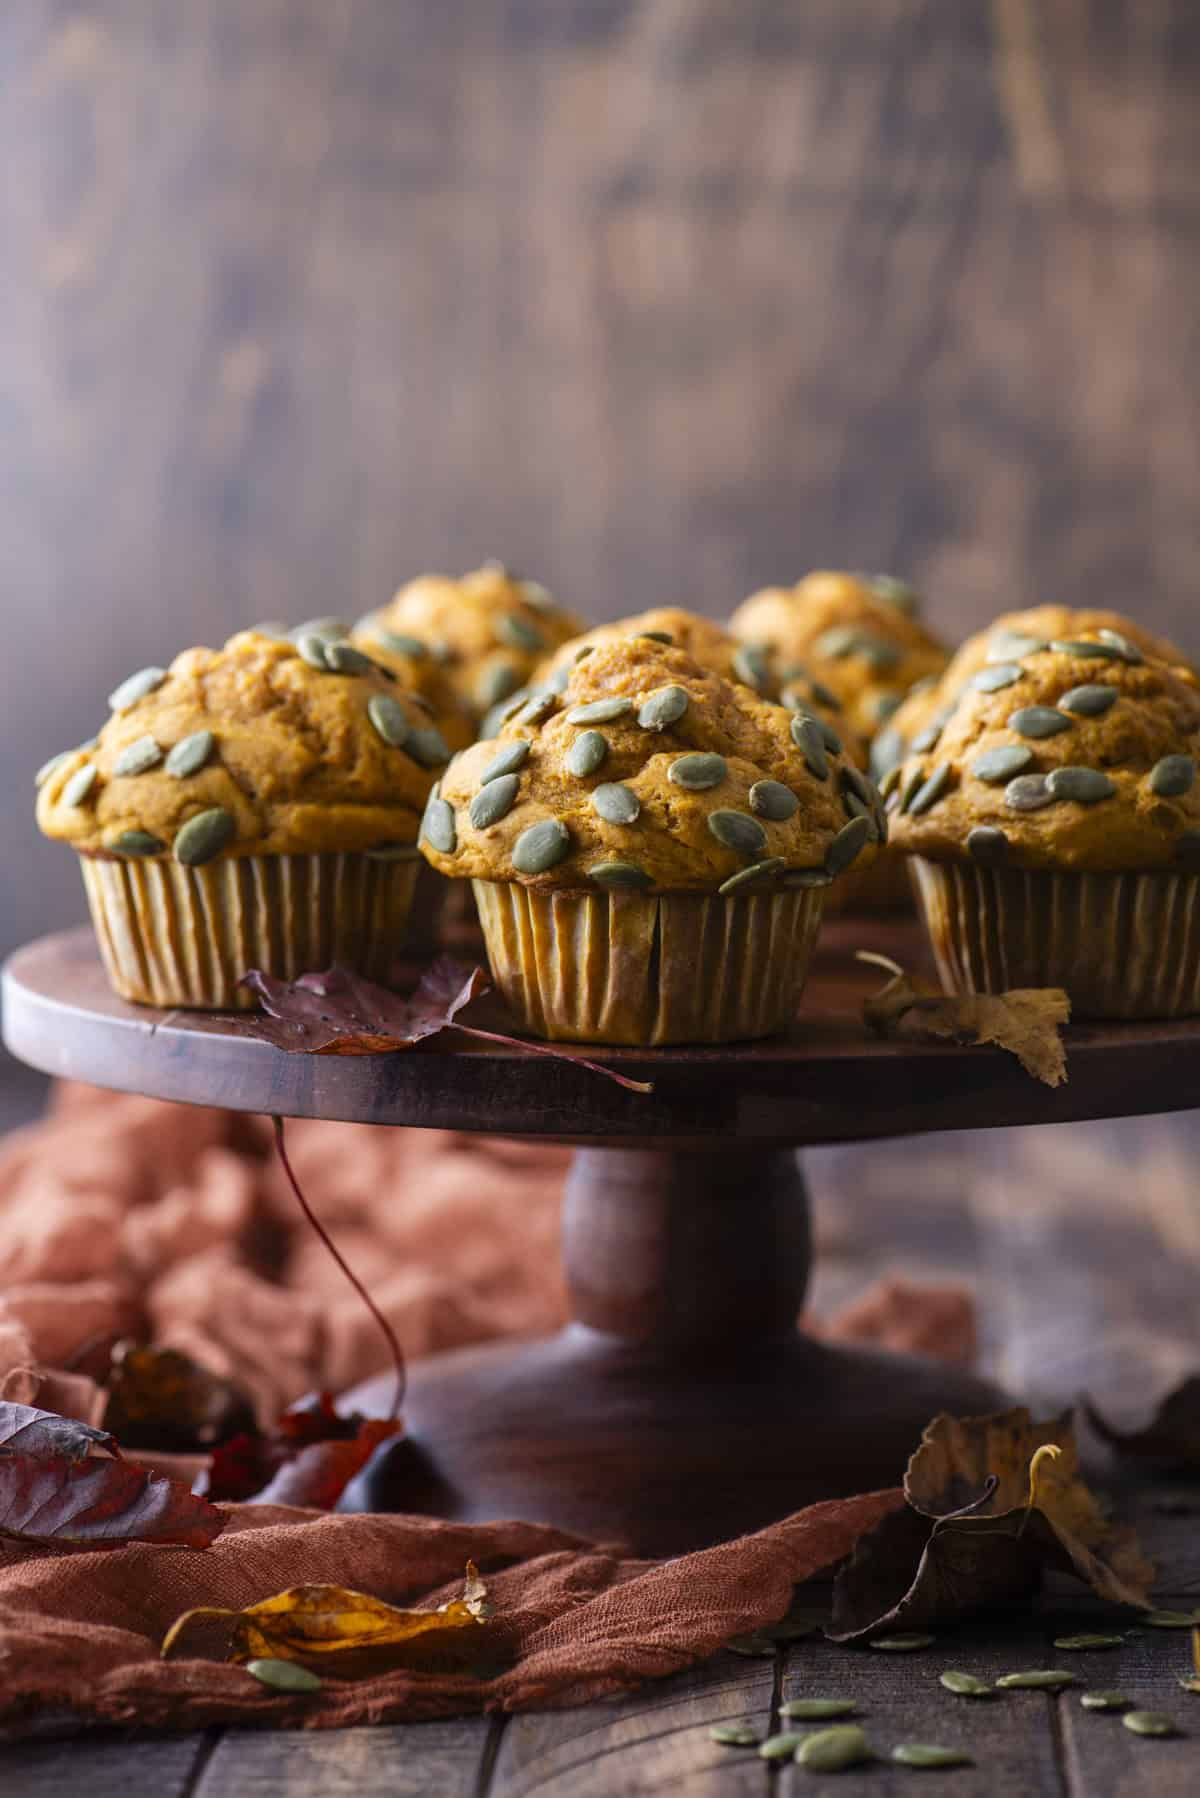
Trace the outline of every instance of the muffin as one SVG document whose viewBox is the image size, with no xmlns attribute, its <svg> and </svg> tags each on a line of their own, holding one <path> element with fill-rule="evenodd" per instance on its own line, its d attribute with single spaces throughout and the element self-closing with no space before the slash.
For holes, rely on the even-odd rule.
<svg viewBox="0 0 1200 1798">
<path fill-rule="evenodd" d="M 455 758 L 431 798 L 422 827 L 423 853 L 443 873 L 473 881 L 494 977 L 519 1019 L 537 1035 L 556 1039 L 621 1043 L 715 1042 L 768 1035 L 792 1021 L 828 888 L 887 828 L 877 794 L 845 754 L 834 729 L 810 714 L 789 712 L 702 666 L 683 650 L 643 636 L 617 638 L 572 664 L 563 693 L 539 692 L 524 703 L 494 741 L 478 743 Z"/>
<path fill-rule="evenodd" d="M 489 563 L 457 580 L 437 575 L 423 575 L 400 589 L 387 607 L 372 615 L 368 627 L 381 647 L 388 647 L 381 630 L 401 646 L 414 641 L 425 644 L 444 669 L 457 696 L 476 724 L 488 711 L 527 684 L 544 655 L 581 631 L 580 621 L 556 604 L 542 584 L 514 576 L 499 563 Z"/>
<path fill-rule="evenodd" d="M 95 928 L 112 985 L 123 998 L 154 1005 L 223 1008 L 255 1003 L 238 982 L 251 966 L 288 978 L 338 962 L 378 979 L 387 976 L 420 866 L 416 843 L 420 818 L 435 775 L 450 753 L 425 705 L 349 644 L 309 633 L 298 643 L 248 630 L 216 650 L 191 648 L 165 669 L 152 666 L 129 677 L 110 697 L 111 716 L 97 739 L 42 769 L 37 814 L 41 830 L 78 851 Z"/>
<path fill-rule="evenodd" d="M 1200 684 L 1189 670 L 1146 657 L 1130 637 L 1103 627 L 1049 644 L 1004 639 L 1010 655 L 979 668 L 926 745 L 886 777 L 894 847 L 909 857 L 943 983 L 958 992 L 997 992 L 1016 987 L 1065 987 L 1078 1017 L 1172 1017 L 1200 1012 L 1200 792 L 1195 775 L 1200 746 Z"/>
<path fill-rule="evenodd" d="M 398 688 L 424 701 L 434 722 L 452 751 L 466 747 L 476 735 L 473 716 L 458 693 L 445 665 L 428 644 L 413 636 L 391 630 L 382 620 L 382 613 L 376 612 L 361 618 L 349 633 L 349 640 L 395 677 Z"/>
</svg>

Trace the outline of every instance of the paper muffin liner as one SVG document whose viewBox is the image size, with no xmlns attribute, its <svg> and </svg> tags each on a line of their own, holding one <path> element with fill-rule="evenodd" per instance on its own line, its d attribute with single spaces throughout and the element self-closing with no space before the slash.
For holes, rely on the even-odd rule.
<svg viewBox="0 0 1200 1798">
<path fill-rule="evenodd" d="M 972 864 L 942 863 L 915 856 L 911 858 L 918 896 L 943 984 L 952 991 L 997 993 L 1013 988 L 1056 986 L 1069 992 L 1073 1016 L 1083 1018 L 1166 1018 L 1200 1014 L 1200 876 L 1164 873 L 1077 873 L 989 869 Z"/>
<path fill-rule="evenodd" d="M 904 856 L 895 850 L 884 847 L 869 865 L 854 866 L 834 881 L 827 894 L 825 912 L 827 917 L 865 914 L 876 915 L 884 913 L 912 912 L 914 904 L 912 886 Z"/>
<path fill-rule="evenodd" d="M 771 1035 L 790 1025 L 801 994 L 822 913 L 825 889 L 802 889 L 741 896 L 534 891 L 518 884 L 473 881 L 493 976 L 515 1015 L 531 1032 L 549 1039 L 648 1045 L 734 1041 Z"/>
<path fill-rule="evenodd" d="M 253 1008 L 255 996 L 237 984 L 248 969 L 259 968 L 286 980 L 339 963 L 375 980 L 386 980 L 396 956 L 417 879 L 418 862 L 372 859 L 361 853 L 225 857 L 191 868 L 172 860 L 131 860 L 81 856 L 84 883 L 101 952 L 112 987 L 124 999 L 158 1006 L 210 1009 Z"/>
</svg>

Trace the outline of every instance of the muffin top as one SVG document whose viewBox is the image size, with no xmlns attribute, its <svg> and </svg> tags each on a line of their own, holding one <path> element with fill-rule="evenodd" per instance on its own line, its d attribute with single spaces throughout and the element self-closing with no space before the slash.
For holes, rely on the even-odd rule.
<svg viewBox="0 0 1200 1798">
<path fill-rule="evenodd" d="M 371 616 L 371 627 L 378 642 L 379 630 L 426 644 L 444 668 L 455 691 L 475 721 L 528 682 L 541 658 L 579 632 L 582 624 L 557 604 L 541 583 L 516 577 L 498 563 L 489 563 L 458 580 L 438 575 L 421 576 L 401 588 L 387 606 Z"/>
<path fill-rule="evenodd" d="M 919 600 L 913 588 L 891 577 L 820 571 L 809 574 L 793 588 L 767 588 L 749 597 L 733 614 L 729 628 L 744 642 L 763 651 L 774 666 L 784 694 L 792 680 L 816 680 L 839 698 L 848 726 L 867 741 L 886 724 L 914 683 L 943 669 L 947 652 L 915 616 Z"/>
<path fill-rule="evenodd" d="M 1049 645 L 1023 647 L 1013 635 L 969 681 L 943 724 L 931 727 L 926 749 L 914 752 L 884 779 L 896 848 L 937 860 L 974 859 L 984 864 L 1066 871 L 1166 871 L 1200 867 L 1200 789 L 1195 780 L 1200 747 L 1200 683 L 1190 671 L 1147 658 L 1129 636 L 1103 628 Z"/>
<path fill-rule="evenodd" d="M 349 640 L 394 676 L 399 688 L 424 700 L 451 751 L 465 747 L 474 740 L 476 733 L 474 718 L 457 691 L 446 666 L 426 643 L 413 635 L 392 631 L 383 621 L 383 613 L 375 612 L 360 619 L 348 633 Z"/>
<path fill-rule="evenodd" d="M 165 669 L 147 668 L 128 678 L 110 697 L 111 716 L 93 742 L 56 759 L 41 771 L 37 815 L 42 832 L 89 854 L 142 857 L 171 854 L 190 866 L 223 855 L 367 851 L 386 853 L 414 842 L 431 782 L 450 754 L 425 704 L 348 644 L 309 634 L 297 644 L 249 630 L 232 637 L 222 649 L 190 648 Z"/>
<path fill-rule="evenodd" d="M 527 700 L 494 740 L 478 743 L 455 758 L 427 806 L 421 840 L 427 859 L 444 874 L 546 888 L 738 892 L 783 884 L 823 886 L 887 830 L 877 793 L 847 758 L 832 727 L 810 714 L 789 712 L 702 666 L 685 651 L 642 635 L 607 641 L 571 665 L 563 693 L 540 691 Z"/>
</svg>

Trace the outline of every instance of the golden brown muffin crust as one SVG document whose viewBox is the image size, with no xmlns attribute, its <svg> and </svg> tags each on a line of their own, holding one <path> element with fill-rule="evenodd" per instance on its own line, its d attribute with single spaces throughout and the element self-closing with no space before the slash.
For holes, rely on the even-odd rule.
<svg viewBox="0 0 1200 1798">
<path fill-rule="evenodd" d="M 473 741 L 476 733 L 473 716 L 461 699 L 446 668 L 429 646 L 413 636 L 390 631 L 382 621 L 382 613 L 372 613 L 358 621 L 350 635 L 350 641 L 394 675 L 398 687 L 425 700 L 438 727 L 451 750 L 457 751 Z"/>
</svg>

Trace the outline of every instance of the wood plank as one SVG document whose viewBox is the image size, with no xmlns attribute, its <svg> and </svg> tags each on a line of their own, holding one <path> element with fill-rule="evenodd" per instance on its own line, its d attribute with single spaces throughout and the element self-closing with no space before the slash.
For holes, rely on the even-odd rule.
<svg viewBox="0 0 1200 1798">
<path fill-rule="evenodd" d="M 1178 1738 L 1156 1739 L 1138 1738 L 1126 1730 L 1116 1715 L 1084 1712 L 1074 1694 L 1063 1695 L 1061 1714 L 1065 1763 L 1072 1798 L 1131 1798 L 1152 1791 L 1156 1798 L 1193 1798 L 1200 1784 L 1200 1697 L 1181 1691 L 1176 1677 L 1192 1673 L 1189 1634 L 1148 1630 L 1131 1636 L 1116 1665 L 1109 1671 L 1110 1656 L 1089 1656 L 1089 1663 L 1104 1663 L 1103 1676 L 1092 1679 L 1091 1684 L 1127 1693 L 1138 1708 L 1162 1712 L 1177 1721 L 1182 1733 Z"/>
<path fill-rule="evenodd" d="M 185 1798 L 191 1798 L 192 1780 L 210 1750 L 211 1736 L 201 1731 L 178 1735 L 153 1735 L 136 1732 L 95 1731 L 65 1739 L 19 1741 L 0 1746 L 0 1787 L 13 1798 L 62 1798 L 62 1793 L 85 1788 L 89 1798 Z"/>
<path fill-rule="evenodd" d="M 358 1727 L 337 1731 L 301 1730 L 228 1731 L 222 1736 L 189 1798 L 310 1798 L 431 1798 L 474 1798 L 491 1725 L 485 1717 L 474 1717 L 401 1726 Z"/>
</svg>

